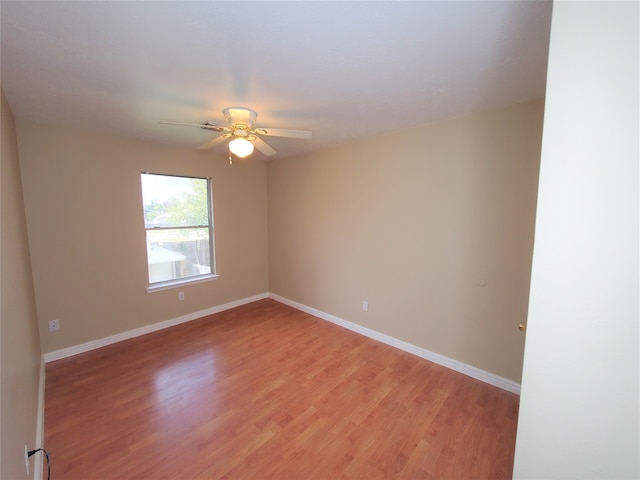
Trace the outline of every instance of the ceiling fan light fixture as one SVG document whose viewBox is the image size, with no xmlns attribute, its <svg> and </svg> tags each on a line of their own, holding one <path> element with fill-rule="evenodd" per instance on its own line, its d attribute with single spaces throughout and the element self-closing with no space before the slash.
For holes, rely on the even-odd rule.
<svg viewBox="0 0 640 480">
<path fill-rule="evenodd" d="M 251 154 L 254 150 L 254 146 L 251 142 L 244 138 L 237 138 L 229 142 L 229 149 L 232 153 L 238 157 L 242 158 L 246 157 Z"/>
<path fill-rule="evenodd" d="M 277 153 L 262 137 L 279 137 L 303 139 L 312 139 L 314 134 L 310 131 L 285 129 L 268 127 L 252 128 L 258 114 L 250 109 L 242 107 L 230 107 L 224 109 L 223 113 L 229 125 L 227 126 L 218 125 L 214 122 L 208 120 L 203 123 L 189 123 L 165 121 L 158 122 L 162 124 L 196 127 L 220 133 L 216 137 L 197 147 L 199 149 L 207 149 L 229 139 L 229 156 L 233 154 L 239 158 L 244 158 L 252 154 L 255 148 L 265 156 L 271 156 Z"/>
</svg>

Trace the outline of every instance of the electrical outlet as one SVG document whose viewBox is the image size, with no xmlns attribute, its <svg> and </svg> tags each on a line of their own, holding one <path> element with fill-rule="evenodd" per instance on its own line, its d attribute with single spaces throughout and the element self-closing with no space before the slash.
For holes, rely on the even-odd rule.
<svg viewBox="0 0 640 480">
<path fill-rule="evenodd" d="M 26 444 L 25 443 L 24 454 L 25 465 L 26 471 L 26 475 L 29 476 L 29 461 L 28 448 Z"/>
<path fill-rule="evenodd" d="M 60 320 L 56 319 L 52 320 L 51 319 L 48 323 L 48 327 L 50 332 L 59 331 L 60 329 Z"/>
<path fill-rule="evenodd" d="M 364 300 L 362 302 L 362 310 L 364 311 L 368 311 L 369 307 L 369 305 L 368 301 Z"/>
<path fill-rule="evenodd" d="M 179 300 L 179 301 L 183 301 L 185 297 L 184 294 L 184 292 L 179 292 L 178 296 Z"/>
</svg>

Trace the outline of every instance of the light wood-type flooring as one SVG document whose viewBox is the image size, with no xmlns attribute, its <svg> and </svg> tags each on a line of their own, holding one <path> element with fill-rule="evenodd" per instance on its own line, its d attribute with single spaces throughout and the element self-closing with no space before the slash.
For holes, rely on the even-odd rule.
<svg viewBox="0 0 640 480">
<path fill-rule="evenodd" d="M 370 479 L 511 479 L 519 397 L 271 300 L 266 299 L 171 328 L 47 364 L 45 406 L 45 448 L 50 452 L 53 480 L 76 479 Z"/>
</svg>

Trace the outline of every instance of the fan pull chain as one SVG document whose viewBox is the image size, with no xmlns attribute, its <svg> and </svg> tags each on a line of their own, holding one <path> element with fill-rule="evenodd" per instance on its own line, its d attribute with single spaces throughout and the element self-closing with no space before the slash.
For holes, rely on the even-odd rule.
<svg viewBox="0 0 640 480">
<path fill-rule="evenodd" d="M 229 156 L 229 164 L 231 165 L 233 164 L 232 159 L 232 157 L 230 153 Z"/>
</svg>

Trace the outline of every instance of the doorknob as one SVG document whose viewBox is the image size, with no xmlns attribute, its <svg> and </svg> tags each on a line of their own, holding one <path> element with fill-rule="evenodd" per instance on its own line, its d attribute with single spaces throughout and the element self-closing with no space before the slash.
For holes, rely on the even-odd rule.
<svg viewBox="0 0 640 480">
<path fill-rule="evenodd" d="M 518 329 L 521 331 L 525 331 L 527 326 L 527 323 L 525 322 L 520 322 L 518 325 Z"/>
</svg>

